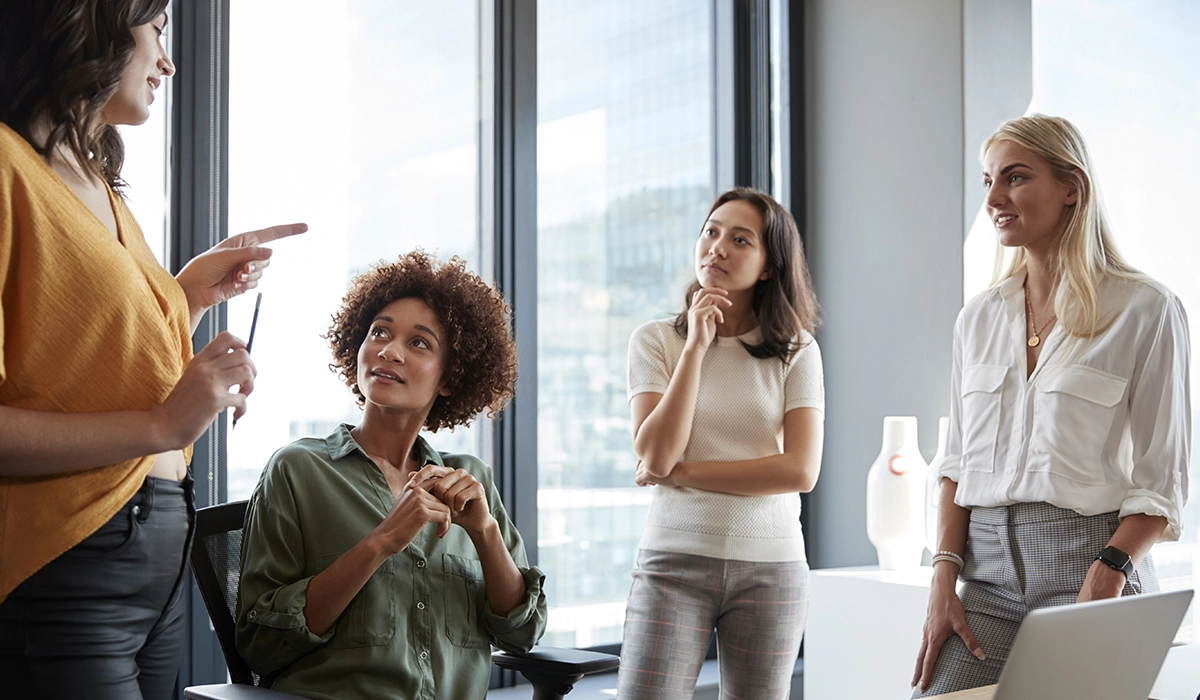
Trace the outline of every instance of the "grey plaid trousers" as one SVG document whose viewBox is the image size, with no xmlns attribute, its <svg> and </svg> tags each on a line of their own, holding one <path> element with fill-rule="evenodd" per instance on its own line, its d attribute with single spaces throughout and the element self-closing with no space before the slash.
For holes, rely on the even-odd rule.
<svg viewBox="0 0 1200 700">
<path fill-rule="evenodd" d="M 1120 523 L 1117 511 L 1087 517 L 1046 503 L 1024 503 L 1004 507 L 972 508 L 960 594 L 968 625 L 983 647 L 986 660 L 976 659 L 957 635 L 952 635 L 941 649 L 928 690 L 914 692 L 915 699 L 997 683 L 1023 617 L 1031 610 L 1074 603 L 1096 556 L 1105 547 Z M 1159 591 L 1152 558 L 1147 554 L 1125 586 L 1122 596 Z"/>
<path fill-rule="evenodd" d="M 618 680 L 617 700 L 690 700 L 715 628 L 717 639 L 721 697 L 742 700 L 787 700 L 808 610 L 808 565 L 804 561 L 769 563 L 718 559 L 694 555 L 641 549 L 628 601 Z"/>
</svg>

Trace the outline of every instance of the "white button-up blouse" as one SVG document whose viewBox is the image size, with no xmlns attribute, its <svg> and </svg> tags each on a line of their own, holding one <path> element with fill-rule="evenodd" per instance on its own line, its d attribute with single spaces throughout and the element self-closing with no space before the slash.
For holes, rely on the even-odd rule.
<svg viewBox="0 0 1200 700">
<path fill-rule="evenodd" d="M 1187 471 L 1190 445 L 1189 337 L 1186 314 L 1176 295 L 1152 280 L 1130 282 L 1111 278 L 1100 284 L 1101 319 L 1113 322 L 1093 339 L 1073 339 L 1057 324 L 1045 339 L 1037 367 L 1027 379 L 1024 271 L 968 301 L 955 323 L 947 451 L 937 473 L 958 483 L 955 502 L 962 507 L 992 507 L 1024 502 L 1045 502 L 1086 516 L 1119 510 L 1120 517 L 1137 513 L 1163 516 L 1170 522 L 1161 538 L 1170 542 L 1180 537 L 1182 511 L 1188 489 Z"/>
</svg>

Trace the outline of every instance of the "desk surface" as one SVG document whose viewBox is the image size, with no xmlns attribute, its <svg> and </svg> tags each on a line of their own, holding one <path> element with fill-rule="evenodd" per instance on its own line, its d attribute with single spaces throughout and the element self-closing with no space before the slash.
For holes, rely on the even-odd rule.
<svg viewBox="0 0 1200 700">
<path fill-rule="evenodd" d="M 1200 643 L 1171 648 L 1151 692 L 1150 700 L 1196 700 L 1200 695 Z M 992 700 L 996 687 L 992 685 L 937 696 L 932 700 Z"/>
</svg>

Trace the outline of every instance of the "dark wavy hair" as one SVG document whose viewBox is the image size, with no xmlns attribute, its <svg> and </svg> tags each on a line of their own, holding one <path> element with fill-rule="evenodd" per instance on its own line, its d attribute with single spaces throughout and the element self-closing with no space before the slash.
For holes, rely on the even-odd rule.
<svg viewBox="0 0 1200 700">
<path fill-rule="evenodd" d="M 383 261 L 353 279 L 325 337 L 331 344 L 335 361 L 329 366 L 353 391 L 361 406 L 366 400 L 357 384 L 358 352 L 375 317 L 388 304 L 403 298 L 420 298 L 431 308 L 445 332 L 446 356 L 442 377 L 451 394 L 437 397 L 424 425 L 430 431 L 467 424 L 486 408 L 493 418 L 513 396 L 517 375 L 517 354 L 509 323 L 509 307 L 500 293 L 466 268 L 466 262 L 456 256 L 444 264 L 420 250 L 408 253 L 391 264 Z"/>
<path fill-rule="evenodd" d="M 754 206 L 759 212 L 764 224 L 763 239 L 767 254 L 767 268 L 770 273 L 767 279 L 759 281 L 753 291 L 752 307 L 763 339 L 757 344 L 742 343 L 749 353 L 756 358 L 778 357 L 786 363 L 801 346 L 800 337 L 801 328 L 813 335 L 820 323 L 820 311 L 807 266 L 798 228 L 792 215 L 768 194 L 748 187 L 737 187 L 718 196 L 710 208 L 706 221 L 717 208 L 730 201 L 744 201 Z M 688 312 L 693 296 L 701 287 L 699 280 L 692 280 L 685 293 L 683 311 L 674 319 L 674 327 L 681 336 L 686 337 L 688 328 Z"/>
<path fill-rule="evenodd" d="M 103 122 L 102 109 L 116 91 L 136 45 L 131 28 L 148 23 L 165 11 L 169 0 L 5 0 L 0 5 L 0 120 L 26 140 L 44 157 L 62 145 L 68 147 L 86 173 L 104 180 L 117 192 L 125 185 L 120 176 L 125 148 L 117 129 Z M 34 137 L 34 125 L 43 122 L 50 128 L 44 142 Z"/>
</svg>

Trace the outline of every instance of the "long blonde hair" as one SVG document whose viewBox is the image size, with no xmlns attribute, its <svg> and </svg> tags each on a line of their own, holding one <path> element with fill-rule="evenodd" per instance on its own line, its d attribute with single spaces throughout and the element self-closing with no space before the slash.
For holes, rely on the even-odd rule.
<svg viewBox="0 0 1200 700">
<path fill-rule="evenodd" d="M 1010 141 L 1045 159 L 1051 166 L 1057 180 L 1077 188 L 1078 196 L 1059 239 L 1059 245 L 1051 263 L 1058 282 L 1054 303 L 1056 316 L 1067 333 L 1078 338 L 1089 338 L 1105 330 L 1113 319 L 1102 319 L 1098 291 L 1099 285 L 1106 276 L 1132 280 L 1142 278 L 1141 273 L 1129 265 L 1118 253 L 1113 243 L 1112 232 L 1093 175 L 1093 167 L 1084 139 L 1078 129 L 1066 119 L 1038 114 L 1033 114 L 1005 122 L 983 143 L 980 153 L 981 162 L 990 147 L 1000 141 Z M 1006 267 L 998 255 L 994 285 L 1020 272 L 1027 262 L 1024 248 L 1016 248 Z"/>
</svg>

